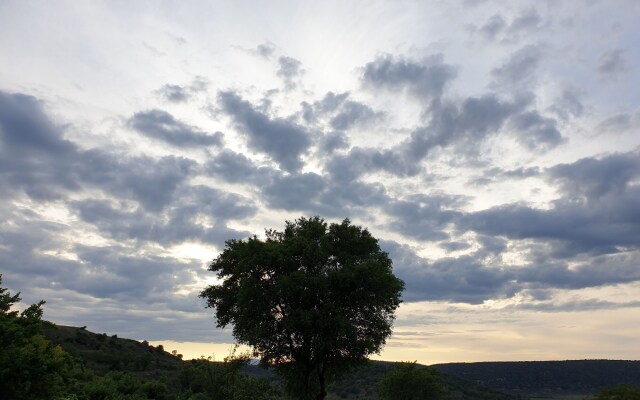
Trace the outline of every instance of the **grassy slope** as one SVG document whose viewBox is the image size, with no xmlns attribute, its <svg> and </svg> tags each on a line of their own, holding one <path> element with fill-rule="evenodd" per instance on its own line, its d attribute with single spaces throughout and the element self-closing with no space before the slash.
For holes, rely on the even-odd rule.
<svg viewBox="0 0 640 400">
<path fill-rule="evenodd" d="M 633 362 L 596 360 L 592 361 L 494 363 L 467 363 L 443 364 L 432 366 L 441 373 L 441 379 L 453 399 L 468 400 L 502 400 L 515 399 L 517 394 L 527 398 L 537 395 L 546 398 L 558 398 L 574 394 L 592 394 L 602 387 L 628 383 L 640 385 L 640 361 Z M 171 387 L 177 387 L 178 372 L 185 361 L 161 349 L 133 340 L 93 333 L 81 328 L 58 326 L 49 328 L 46 333 L 48 340 L 61 345 L 69 353 L 82 361 L 86 367 L 100 373 L 115 370 L 131 372 L 145 379 L 161 379 Z M 375 398 L 377 382 L 394 366 L 389 362 L 371 362 L 333 385 L 327 400 Z M 249 364 L 242 369 L 245 373 L 256 376 L 273 376 L 270 372 Z M 512 393 L 507 395 L 499 392 Z"/>
</svg>

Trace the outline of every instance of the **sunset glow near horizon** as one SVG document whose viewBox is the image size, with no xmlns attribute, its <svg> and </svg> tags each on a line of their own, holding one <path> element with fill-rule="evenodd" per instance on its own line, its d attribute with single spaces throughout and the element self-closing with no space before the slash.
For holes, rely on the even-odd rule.
<svg viewBox="0 0 640 400">
<path fill-rule="evenodd" d="M 224 247 L 225 240 L 282 229 L 286 220 L 318 215 L 334 223 L 346 218 L 370 230 L 394 262 L 394 273 L 407 283 L 392 334 L 378 359 L 434 363 L 451 362 L 586 359 L 640 359 L 640 123 L 640 2 L 632 0 L 536 1 L 355 1 L 351 2 L 69 1 L 33 2 L 11 0 L 0 2 L 0 269 L 5 287 L 21 292 L 25 304 L 44 299 L 46 320 L 158 344 L 192 358 L 212 355 L 222 360 L 234 343 L 230 328 L 219 329 L 197 293 L 216 279 L 206 266 Z"/>
</svg>

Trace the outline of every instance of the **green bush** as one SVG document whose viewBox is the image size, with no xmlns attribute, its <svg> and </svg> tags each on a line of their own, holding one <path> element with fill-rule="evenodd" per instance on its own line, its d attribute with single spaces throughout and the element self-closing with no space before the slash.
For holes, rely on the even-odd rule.
<svg viewBox="0 0 640 400">
<path fill-rule="evenodd" d="M 442 399 L 444 396 L 444 392 L 436 371 L 429 368 L 418 368 L 415 362 L 411 363 L 400 363 L 380 381 L 378 388 L 381 400 L 405 400 Z"/>
</svg>

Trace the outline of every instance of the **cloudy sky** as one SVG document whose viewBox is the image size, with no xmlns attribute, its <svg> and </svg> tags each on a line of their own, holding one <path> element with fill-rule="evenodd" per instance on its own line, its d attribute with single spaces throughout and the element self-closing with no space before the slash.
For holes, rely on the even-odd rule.
<svg viewBox="0 0 640 400">
<path fill-rule="evenodd" d="M 407 283 L 395 330 L 380 358 L 424 362 L 606 358 L 640 359 L 640 98 L 640 2 L 631 0 L 537 1 L 237 1 L 233 2 L 189 1 L 0 1 L 0 268 L 5 286 L 22 293 L 26 302 L 47 299 L 45 317 L 57 323 L 170 345 L 191 357 L 206 354 L 232 342 L 230 330 L 217 330 L 211 313 L 196 294 L 214 278 L 205 267 L 222 249 L 225 241 L 284 227 L 284 221 L 317 214 L 332 222 L 347 218 L 369 229 L 394 260 L 394 271 Z"/>
</svg>

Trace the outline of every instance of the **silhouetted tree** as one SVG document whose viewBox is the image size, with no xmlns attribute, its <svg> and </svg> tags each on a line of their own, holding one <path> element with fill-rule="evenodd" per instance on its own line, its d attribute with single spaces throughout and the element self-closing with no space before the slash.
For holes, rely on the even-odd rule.
<svg viewBox="0 0 640 400">
<path fill-rule="evenodd" d="M 298 398 L 311 399 L 324 399 L 328 382 L 380 350 L 390 334 L 395 311 L 401 302 L 400 298 L 404 283 L 392 274 L 392 262 L 368 231 L 345 220 L 341 223 L 328 225 L 322 218 L 315 217 L 310 219 L 301 218 L 293 222 L 287 222 L 284 231 L 267 230 L 265 241 L 254 237 L 244 240 L 228 240 L 224 251 L 209 265 L 209 270 L 217 273 L 221 283 L 209 286 L 200 293 L 209 307 L 214 308 L 218 327 L 233 325 L 233 333 L 238 342 L 252 346 L 264 365 L 272 365 L 285 378 L 289 392 Z"/>
</svg>

